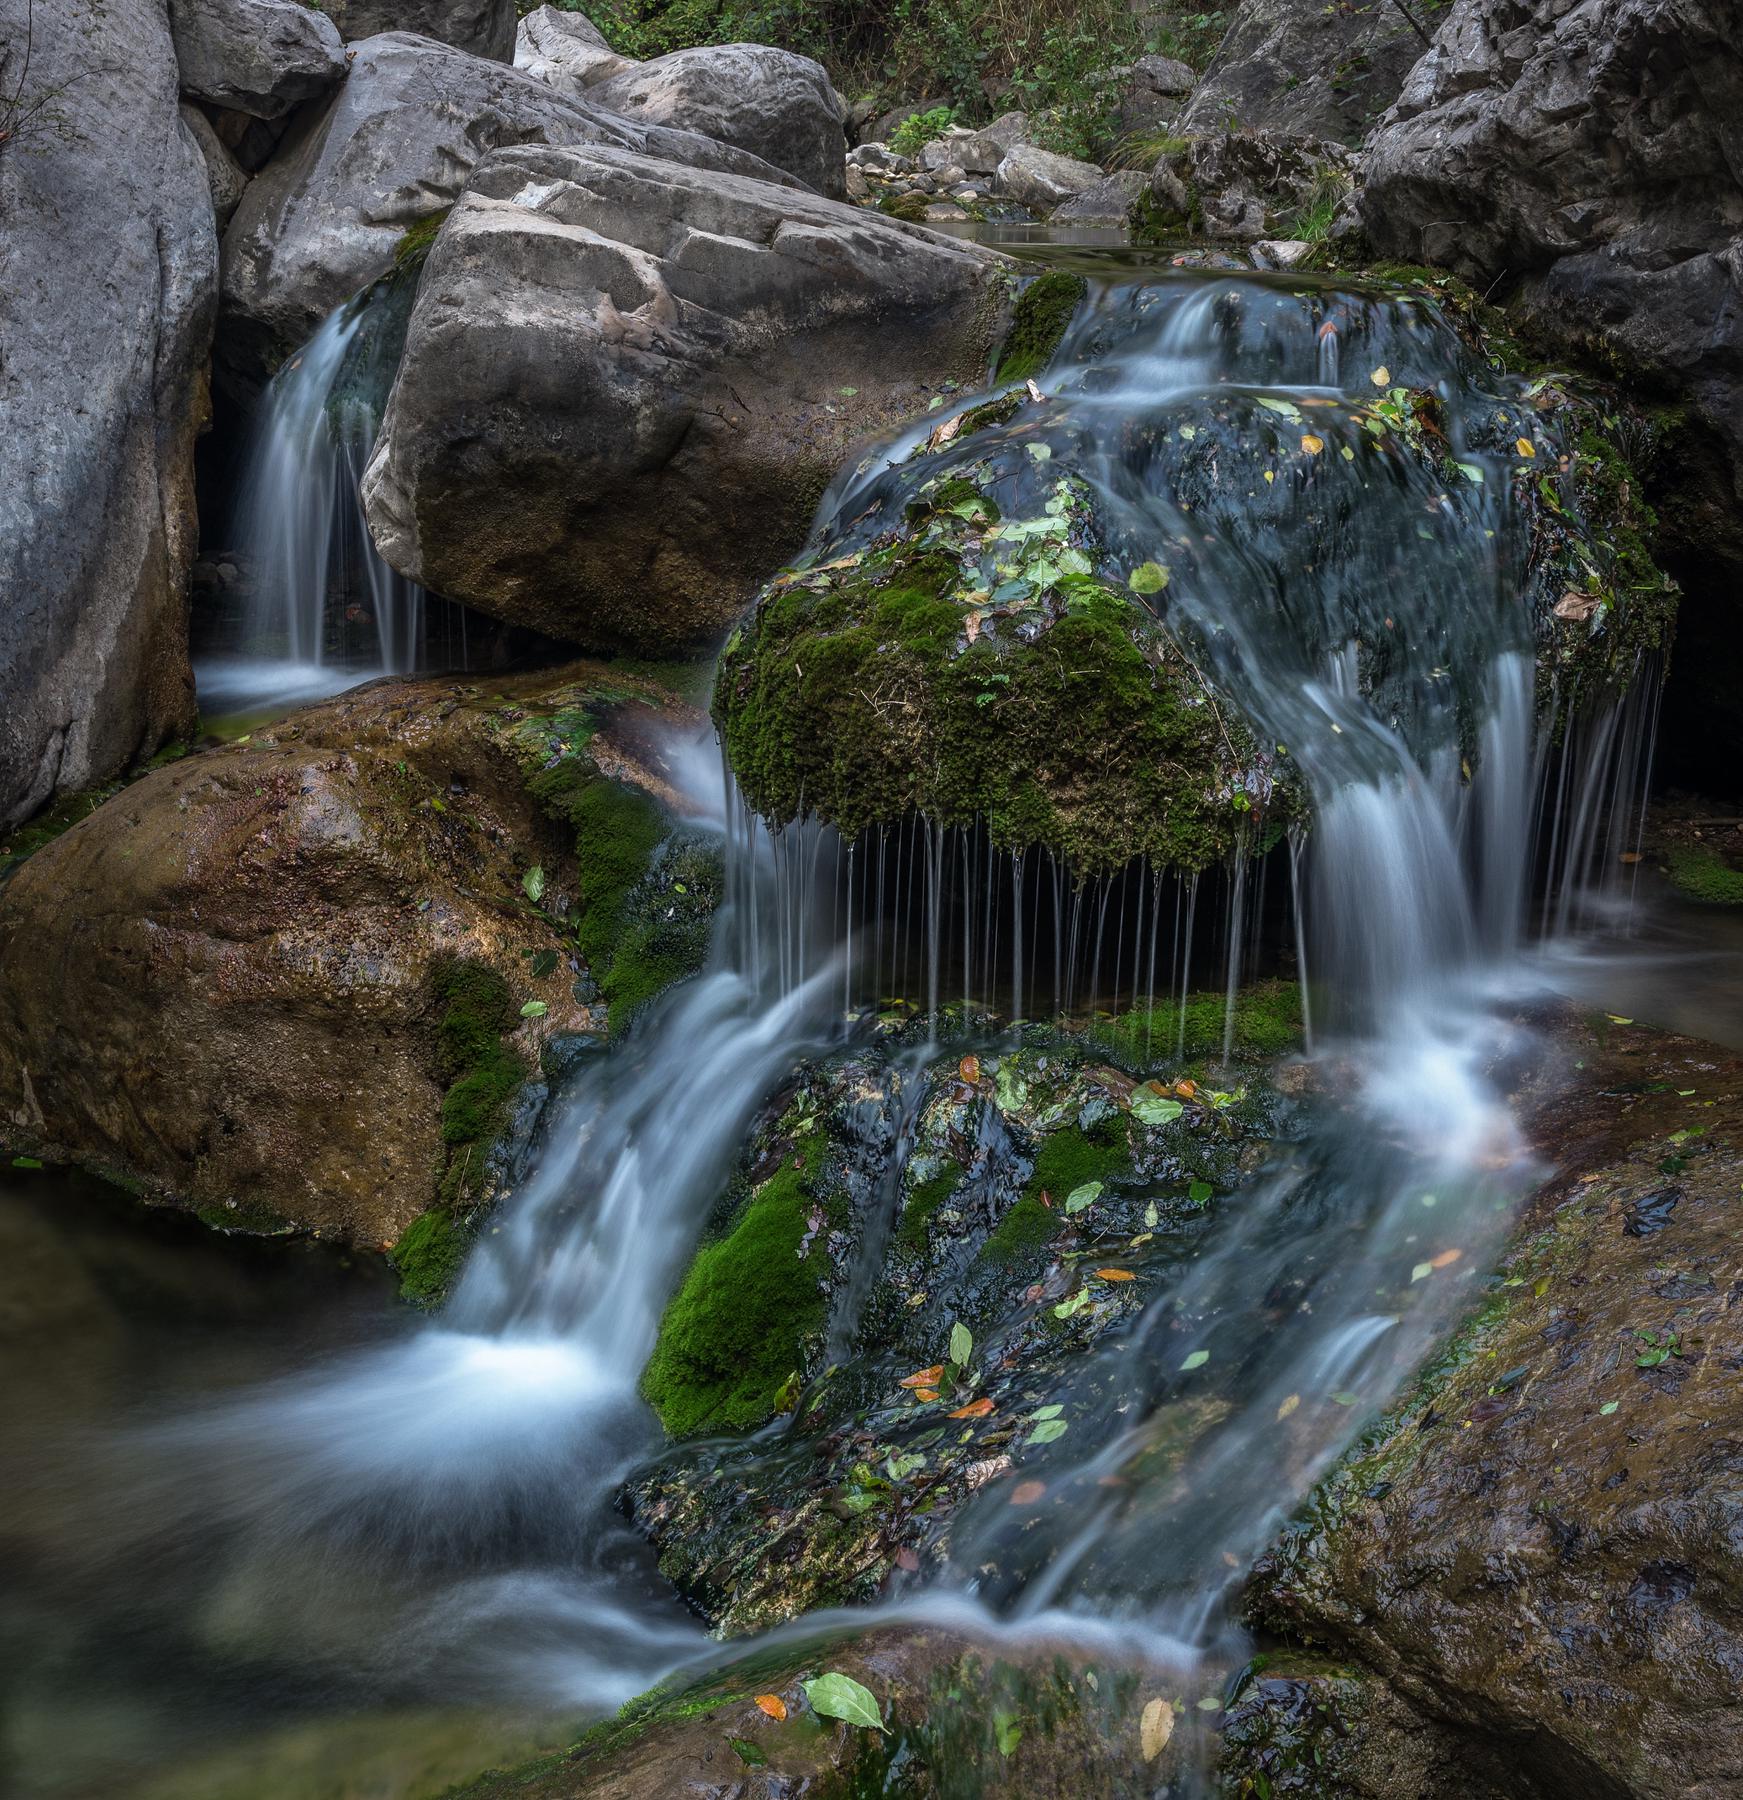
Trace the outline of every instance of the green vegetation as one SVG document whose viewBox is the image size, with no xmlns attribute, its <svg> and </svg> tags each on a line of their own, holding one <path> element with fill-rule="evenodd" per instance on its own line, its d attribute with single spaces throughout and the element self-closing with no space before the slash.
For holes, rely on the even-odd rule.
<svg viewBox="0 0 1743 1800">
<path fill-rule="evenodd" d="M 1713 850 L 1703 845 L 1681 843 L 1671 848 L 1666 859 L 1667 872 L 1672 883 L 1688 897 L 1708 904 L 1743 905 L 1743 872 L 1732 867 Z"/>
<path fill-rule="evenodd" d="M 194 745 L 178 739 L 109 781 L 60 797 L 7 835 L 0 835 L 0 881 L 19 864 L 95 812 L 97 808 L 142 776 L 186 756 Z"/>
<path fill-rule="evenodd" d="M 1013 1263 L 1041 1249 L 1057 1235 L 1065 1219 L 1063 1204 L 1073 1191 L 1091 1181 L 1104 1181 L 1123 1172 L 1130 1158 L 1124 1118 L 1116 1114 L 1103 1119 L 1086 1131 L 1072 1124 L 1045 1136 L 1036 1153 L 1031 1174 L 1023 1192 L 989 1236 L 981 1252 L 982 1260 L 995 1264 Z"/>
<path fill-rule="evenodd" d="M 1057 270 L 1039 276 L 1025 287 L 1015 306 L 1011 327 L 999 357 L 995 378 L 1000 382 L 1028 380 L 1042 372 L 1056 351 L 1088 289 L 1083 276 Z"/>
<path fill-rule="evenodd" d="M 388 1254 L 388 1261 L 400 1277 L 400 1297 L 423 1304 L 435 1304 L 444 1297 L 463 1260 L 467 1238 L 448 1210 L 435 1207 L 420 1215 L 401 1235 Z"/>
<path fill-rule="evenodd" d="M 394 268 L 397 273 L 409 273 L 420 269 L 443 224 L 453 210 L 451 205 L 423 215 L 408 225 L 402 234 L 394 252 Z"/>
<path fill-rule="evenodd" d="M 1140 1072 L 1182 1061 L 1187 1062 L 1222 1056 L 1226 1021 L 1226 995 L 1220 991 L 1189 994 L 1183 1004 L 1170 1000 L 1132 1009 L 1094 1024 L 1085 1033 L 1086 1040 L 1125 1068 Z M 1243 988 L 1236 998 L 1233 1053 L 1243 1059 L 1264 1060 L 1286 1054 L 1300 1046 L 1302 1027 L 1300 988 L 1294 982 L 1266 981 Z"/>
<path fill-rule="evenodd" d="M 1274 795 L 1270 766 L 1236 716 L 1220 703 L 1134 591 L 1167 575 L 1153 563 L 1131 572 L 1132 591 L 1093 573 L 1086 499 L 1072 478 L 1040 479 L 1039 518 L 1005 520 L 986 492 L 991 469 L 974 463 L 921 484 L 894 539 L 786 573 L 766 588 L 751 623 L 734 634 L 721 660 L 714 707 L 731 762 L 751 804 L 771 819 L 813 812 L 849 834 L 917 812 L 945 826 L 984 822 L 996 847 L 1046 846 L 1084 874 L 1117 868 L 1143 853 L 1158 867 L 1201 870 L 1249 844 L 1254 816 Z"/>
<path fill-rule="evenodd" d="M 904 120 L 891 135 L 890 148 L 897 154 L 909 157 L 916 156 L 926 144 L 939 138 L 954 121 L 953 110 L 946 105 L 915 114 Z"/>
<path fill-rule="evenodd" d="M 949 1164 L 938 1174 L 917 1184 L 908 1195 L 903 1206 L 897 1237 L 901 1247 L 915 1254 L 923 1254 L 926 1249 L 932 1217 L 956 1189 L 961 1172 L 955 1164 Z"/>
<path fill-rule="evenodd" d="M 662 1321 L 658 1341 L 642 1379 L 642 1391 L 674 1438 L 711 1430 L 747 1431 L 773 1417 L 783 1389 L 804 1365 L 807 1342 L 824 1328 L 828 1303 L 819 1281 L 828 1268 L 819 1233 L 812 1233 L 809 1218 L 820 1202 L 818 1181 L 827 1139 L 814 1128 L 774 1174 L 750 1193 L 725 1232 L 699 1250 Z"/>
<path fill-rule="evenodd" d="M 812 56 L 824 63 L 840 92 L 869 100 L 879 111 L 923 96 L 969 125 L 1013 109 L 1028 112 L 1043 146 L 1079 156 L 1104 152 L 1115 135 L 1121 91 L 1104 73 L 1149 52 L 1173 56 L 1202 69 L 1220 43 L 1230 12 L 1167 0 L 1138 14 L 1120 0 L 998 0 L 869 0 L 585 0 L 558 0 L 572 10 L 584 10 L 621 53 L 646 58 L 693 45 L 755 40 Z"/>
</svg>

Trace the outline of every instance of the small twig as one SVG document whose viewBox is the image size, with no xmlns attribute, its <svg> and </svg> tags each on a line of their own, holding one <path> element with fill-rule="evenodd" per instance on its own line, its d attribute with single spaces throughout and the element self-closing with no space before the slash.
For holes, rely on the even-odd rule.
<svg viewBox="0 0 1743 1800">
<path fill-rule="evenodd" d="M 1433 39 L 1412 13 L 1404 0 L 1392 0 L 1393 5 L 1407 21 L 1425 45 L 1432 47 Z"/>
</svg>

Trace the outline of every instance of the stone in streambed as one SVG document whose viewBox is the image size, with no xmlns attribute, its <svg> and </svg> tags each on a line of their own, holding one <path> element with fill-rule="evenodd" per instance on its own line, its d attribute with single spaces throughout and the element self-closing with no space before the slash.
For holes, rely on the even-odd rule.
<svg viewBox="0 0 1743 1800">
<path fill-rule="evenodd" d="M 172 0 L 170 17 L 182 93 L 215 107 L 238 110 L 263 119 L 278 119 L 298 103 L 323 95 L 346 76 L 346 63 L 339 31 L 329 17 L 295 0 Z"/>
<path fill-rule="evenodd" d="M 818 498 L 854 441 L 924 411 L 945 384 L 977 380 L 1001 331 L 1009 290 L 1003 257 L 795 190 L 617 151 L 520 147 L 482 165 L 434 245 L 424 272 L 400 370 L 363 492 L 372 532 L 386 559 L 430 588 L 572 643 L 658 650 L 717 641 L 766 574 L 802 542 Z"/>
<path fill-rule="evenodd" d="M 514 65 L 572 96 L 637 66 L 636 59 L 616 53 L 585 14 L 544 4 L 522 18 L 516 30 Z"/>
<path fill-rule="evenodd" d="M 659 769 L 641 748 L 647 719 L 695 719 L 653 683 L 584 667 L 507 682 L 382 681 L 146 776 L 13 869 L 0 892 L 0 1138 L 19 1151 L 77 1163 L 224 1224 L 292 1223 L 373 1247 L 395 1242 L 417 1221 L 425 1260 L 442 1255 L 459 1221 L 491 1197 L 504 1174 L 491 1159 L 518 1090 L 553 1034 L 605 1027 L 605 1014 L 575 997 L 583 976 L 601 980 L 609 998 L 646 994 L 649 972 L 690 967 L 662 938 L 685 925 L 651 920 L 630 945 L 638 884 L 662 841 Z"/>
<path fill-rule="evenodd" d="M 1019 203 L 1044 215 L 1074 196 L 1098 185 L 1104 177 L 1100 167 L 1020 142 L 1008 149 L 996 168 L 994 188 Z"/>
<path fill-rule="evenodd" d="M 348 43 L 388 32 L 411 33 L 452 46 L 478 58 L 503 62 L 514 61 L 517 9 L 513 0 L 323 0 L 323 8 Z"/>
</svg>

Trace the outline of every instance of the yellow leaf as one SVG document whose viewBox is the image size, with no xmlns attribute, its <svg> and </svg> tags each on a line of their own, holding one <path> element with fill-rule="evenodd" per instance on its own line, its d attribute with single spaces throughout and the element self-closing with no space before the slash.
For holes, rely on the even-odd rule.
<svg viewBox="0 0 1743 1800">
<path fill-rule="evenodd" d="M 763 1694 L 755 1697 L 755 1705 L 769 1717 L 777 1721 L 784 1721 L 788 1715 L 787 1706 L 779 1696 L 772 1694 Z"/>
<path fill-rule="evenodd" d="M 1324 450 L 1324 440 L 1316 435 L 1309 433 L 1302 435 L 1300 442 L 1302 451 L 1310 455 L 1317 455 Z"/>
<path fill-rule="evenodd" d="M 1273 471 L 1267 470 L 1263 472 L 1263 479 L 1269 484 L 1274 482 L 1275 476 Z"/>
<path fill-rule="evenodd" d="M 1535 448 L 1531 441 L 1522 437 L 1516 440 L 1516 450 L 1521 457 L 1534 458 L 1536 453 Z"/>
<path fill-rule="evenodd" d="M 1282 1401 L 1276 1413 L 1276 1419 L 1280 1421 L 1290 1416 L 1300 1405 L 1300 1394 L 1291 1394 Z"/>
<path fill-rule="evenodd" d="M 1156 1760 L 1170 1741 L 1175 1725 L 1174 1709 L 1168 1700 L 1157 1696 L 1146 1704 L 1140 1717 L 1140 1742 L 1143 1758 L 1147 1763 Z"/>
<path fill-rule="evenodd" d="M 1381 366 L 1372 372 L 1370 379 L 1377 388 L 1384 388 L 1389 384 L 1391 377 L 1389 369 L 1385 366 Z"/>
</svg>

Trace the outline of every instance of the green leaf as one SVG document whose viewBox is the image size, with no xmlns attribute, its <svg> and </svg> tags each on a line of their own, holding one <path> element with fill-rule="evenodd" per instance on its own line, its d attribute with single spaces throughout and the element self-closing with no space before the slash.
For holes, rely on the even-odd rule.
<svg viewBox="0 0 1743 1800">
<path fill-rule="evenodd" d="M 973 1340 L 971 1332 L 958 1320 L 952 1326 L 949 1342 L 949 1360 L 960 1368 L 966 1365 L 973 1349 Z"/>
<path fill-rule="evenodd" d="M 1430 1276 L 1433 1272 L 1433 1265 L 1431 1261 L 1425 1261 L 1414 1264 L 1411 1275 L 1411 1280 L 1413 1284 Z"/>
<path fill-rule="evenodd" d="M 1128 585 L 1133 592 L 1143 596 L 1155 595 L 1165 589 L 1169 581 L 1169 569 L 1154 561 L 1145 561 L 1132 570 L 1128 577 Z"/>
<path fill-rule="evenodd" d="M 885 1468 L 891 1479 L 898 1482 L 902 1481 L 926 1465 L 927 1457 L 921 1452 L 910 1452 L 903 1454 L 892 1454 L 886 1461 Z"/>
<path fill-rule="evenodd" d="M 520 1016 L 524 1019 L 534 1019 L 543 1017 L 547 1014 L 549 1009 L 547 1003 L 537 999 L 527 1001 L 520 1010 Z"/>
<path fill-rule="evenodd" d="M 864 1685 L 846 1674 L 830 1672 L 801 1684 L 812 1709 L 819 1715 L 843 1720 L 847 1723 L 885 1732 L 876 1699 Z"/>
<path fill-rule="evenodd" d="M 1356 1405 L 1359 1400 L 1359 1395 L 1350 1390 L 1339 1390 L 1330 1395 L 1331 1400 L 1338 1405 L 1348 1407 Z"/>
<path fill-rule="evenodd" d="M 1052 455 L 1051 447 L 1043 443 L 1031 442 L 1025 446 L 1026 452 L 1036 463 L 1044 463 L 1050 460 Z"/>
<path fill-rule="evenodd" d="M 1007 1113 L 1019 1110 L 1027 1101 L 1029 1092 L 1027 1083 L 1014 1059 L 1008 1058 L 1001 1061 L 995 1075 L 995 1095 L 1000 1110 Z"/>
<path fill-rule="evenodd" d="M 534 979 L 545 979 L 554 972 L 558 963 L 558 953 L 553 950 L 547 949 L 539 952 L 532 958 L 531 971 Z"/>
<path fill-rule="evenodd" d="M 1665 1362 L 1673 1352 L 1666 1348 L 1658 1348 L 1644 1354 L 1636 1359 L 1636 1367 L 1651 1368 L 1659 1366 Z"/>
<path fill-rule="evenodd" d="M 1007 1711 L 996 1711 L 993 1716 L 997 1746 L 1002 1757 L 1010 1757 L 1023 1737 L 1023 1727 L 1017 1714 Z"/>
<path fill-rule="evenodd" d="M 735 1737 L 728 1740 L 729 1746 L 747 1767 L 763 1767 L 767 1765 L 768 1758 L 755 1743 L 747 1739 Z"/>
<path fill-rule="evenodd" d="M 1191 1352 L 1180 1365 L 1181 1372 L 1186 1372 L 1194 1370 L 1209 1362 L 1210 1352 L 1202 1349 Z"/>
<path fill-rule="evenodd" d="M 1083 1288 L 1053 1307 L 1054 1316 L 1062 1320 L 1068 1319 L 1084 1308 L 1094 1297 L 1089 1289 Z"/>
<path fill-rule="evenodd" d="M 523 875 L 521 885 L 526 895 L 536 906 L 541 900 L 545 891 L 545 875 L 541 865 L 535 865 Z"/>
<path fill-rule="evenodd" d="M 1157 1126 L 1169 1124 L 1181 1117 L 1186 1109 L 1179 1100 L 1157 1094 L 1151 1089 L 1139 1089 L 1134 1091 L 1131 1102 L 1131 1113 L 1143 1124 Z"/>
<path fill-rule="evenodd" d="M 1041 1407 L 1029 1416 L 1031 1423 L 1040 1423 L 1059 1418 L 1064 1410 L 1062 1404 L 1053 1403 Z"/>
<path fill-rule="evenodd" d="M 1485 480 L 1484 472 L 1480 466 L 1467 462 L 1459 462 L 1456 466 L 1467 479 L 1476 484 L 1483 484 Z"/>
<path fill-rule="evenodd" d="M 1202 1180 L 1193 1180 L 1189 1186 L 1189 1197 L 1194 1205 L 1203 1206 L 1213 1197 L 1214 1190 L 1210 1184 Z"/>
<path fill-rule="evenodd" d="M 859 390 L 856 386 L 843 386 L 838 389 L 840 396 L 850 398 L 856 396 Z"/>
<path fill-rule="evenodd" d="M 1043 1445 L 1055 1441 L 1066 1433 L 1068 1426 L 1064 1419 L 1054 1418 L 1036 1425 L 1028 1441 L 1032 1445 Z"/>
<path fill-rule="evenodd" d="M 1067 1197 L 1064 1204 L 1064 1212 L 1069 1216 L 1085 1210 L 1099 1198 L 1103 1191 L 1103 1185 L 1100 1181 L 1092 1180 L 1074 1189 Z"/>
<path fill-rule="evenodd" d="M 1616 1412 L 1619 1406 L 1619 1402 L 1615 1401 L 1610 1401 L 1603 1404 L 1599 1409 L 1600 1415 L 1604 1416 L 1608 1416 Z"/>
<path fill-rule="evenodd" d="M 1159 1222 L 1159 1213 L 1156 1205 L 1153 1201 L 1146 1206 L 1143 1219 L 1146 1228 L 1153 1230 Z"/>
<path fill-rule="evenodd" d="M 27 1170 L 41 1169 L 44 1165 L 40 1159 L 24 1155 L 14 1156 L 11 1164 L 12 1168 Z"/>
<path fill-rule="evenodd" d="M 1302 415 L 1299 408 L 1292 402 L 1269 396 L 1259 396 L 1258 400 L 1260 405 L 1292 422 L 1300 422 Z"/>
</svg>

